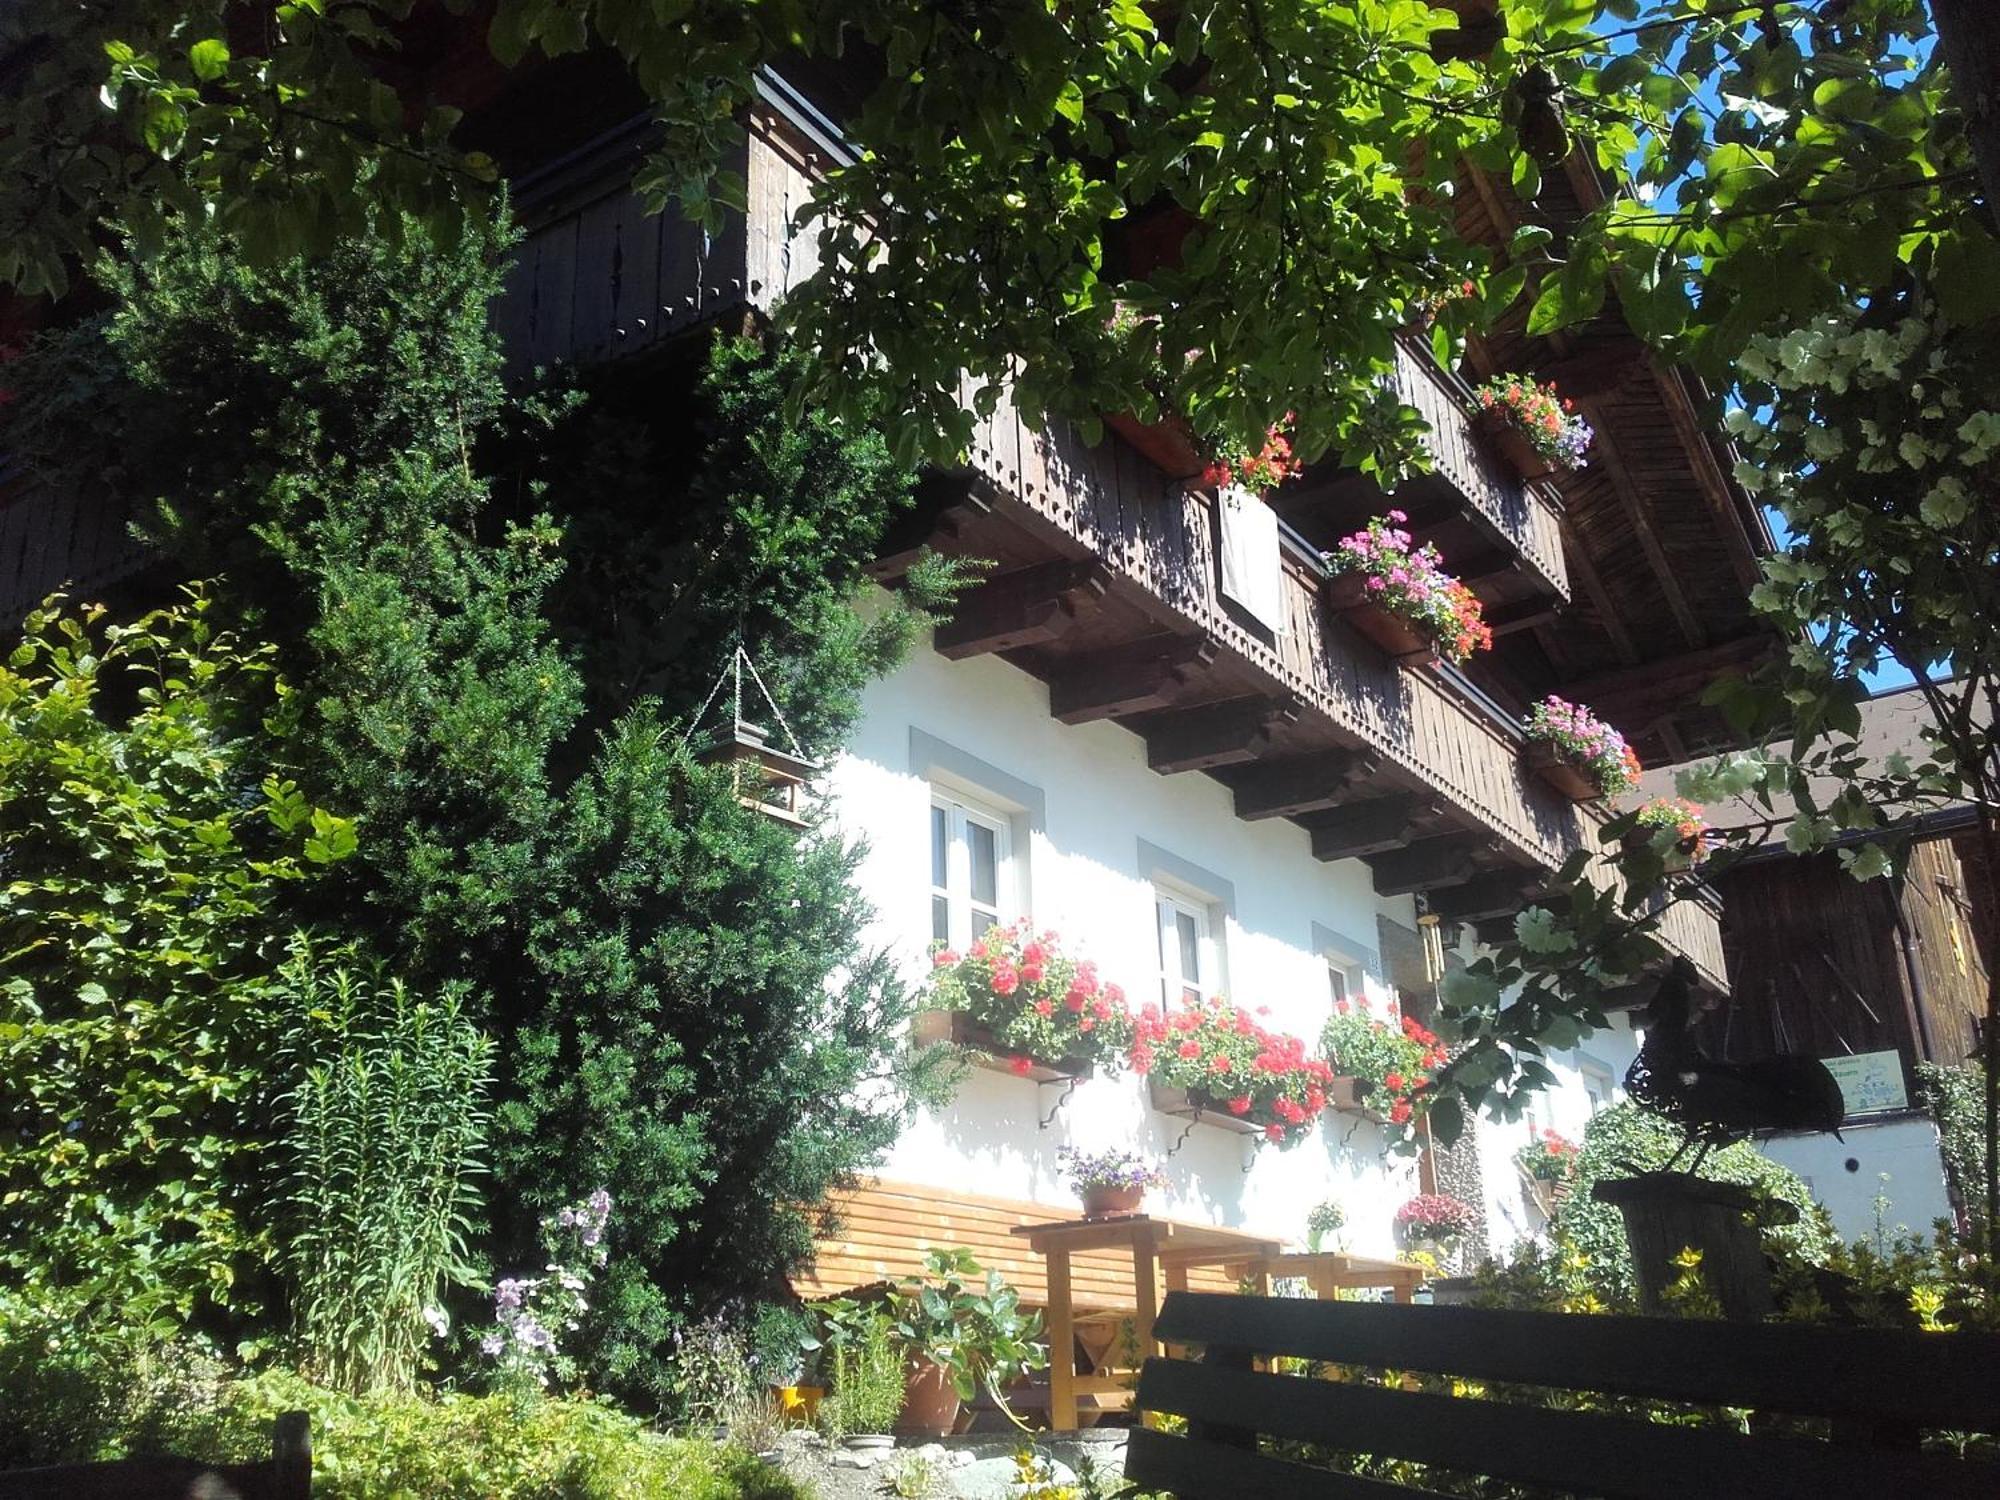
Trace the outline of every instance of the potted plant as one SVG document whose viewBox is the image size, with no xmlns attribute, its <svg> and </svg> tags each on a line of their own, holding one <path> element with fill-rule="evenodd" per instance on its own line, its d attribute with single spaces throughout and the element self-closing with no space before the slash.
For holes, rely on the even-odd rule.
<svg viewBox="0 0 2000 1500">
<path fill-rule="evenodd" d="M 1161 339 L 1161 320 L 1122 302 L 1115 304 L 1105 327 L 1111 348 L 1112 374 L 1145 391 L 1155 415 L 1149 418 L 1136 411 L 1106 413 L 1104 423 L 1173 480 L 1194 480 L 1204 468 L 1199 445 L 1185 419 L 1173 409 Z"/>
<path fill-rule="evenodd" d="M 1269 427 L 1263 443 L 1256 450 L 1234 441 L 1219 444 L 1217 454 L 1202 471 L 1201 483 L 1217 489 L 1232 486 L 1260 495 L 1276 487 L 1301 467 L 1283 423 Z"/>
<path fill-rule="evenodd" d="M 1624 793 L 1637 787 L 1641 768 L 1637 755 L 1618 731 L 1583 707 L 1551 694 L 1532 708 L 1522 724 L 1528 741 L 1528 765 L 1546 784 L 1573 801 L 1583 803 Z"/>
<path fill-rule="evenodd" d="M 1065 955 L 1055 932 L 1032 933 L 1026 921 L 986 930 L 962 955 L 945 947 L 935 951 L 926 1008 L 917 1025 L 919 1041 L 949 1041 L 968 1048 L 978 1061 L 1037 1081 L 1084 1076 L 1099 1065 L 1122 1066 L 1130 1042 L 1131 1020 L 1121 987 L 1101 980 L 1094 964 Z"/>
<path fill-rule="evenodd" d="M 1365 1008 L 1342 999 L 1321 1033 L 1321 1054 L 1334 1075 L 1328 1098 L 1332 1108 L 1383 1123 L 1402 1125 L 1412 1119 L 1420 1092 L 1429 1084 L 1432 1071 L 1444 1063 L 1447 1055 L 1439 1038 L 1413 1018 L 1404 1015 L 1395 1025 L 1370 1015 Z"/>
<path fill-rule="evenodd" d="M 1561 397 L 1552 384 L 1539 384 L 1527 377 L 1503 374 L 1490 380 L 1475 390 L 1475 428 L 1524 482 L 1550 477 L 1584 467 L 1594 435 L 1588 424 L 1574 411 L 1574 403 Z"/>
<path fill-rule="evenodd" d="M 984 1272 L 964 1249 L 938 1249 L 927 1254 L 924 1274 L 901 1283 L 893 1302 L 895 1331 L 907 1353 L 902 1410 L 897 1430 L 911 1435 L 944 1436 L 954 1429 L 961 1405 L 982 1389 L 1011 1417 L 1002 1391 L 1005 1385 L 1047 1366 L 1047 1350 L 1040 1342 L 1041 1315 L 1022 1312 L 1017 1293 L 995 1272 Z"/>
<path fill-rule="evenodd" d="M 1326 1104 L 1332 1072 L 1321 1060 L 1307 1058 L 1301 1039 L 1264 1029 L 1250 1014 L 1218 997 L 1205 1005 L 1187 1007 L 1169 1016 L 1150 1006 L 1135 1016 L 1131 1066 L 1147 1075 L 1152 1106 L 1164 1113 L 1215 1124 L 1245 1134 L 1258 1134 L 1271 1143 L 1287 1147 L 1307 1135 Z"/>
<path fill-rule="evenodd" d="M 1308 1253 L 1318 1254 L 1324 1249 L 1340 1250 L 1340 1233 L 1345 1223 L 1344 1209 L 1336 1201 L 1328 1200 L 1317 1205 L 1309 1212 L 1306 1222 L 1306 1241 Z"/>
<path fill-rule="evenodd" d="M 1474 1211 L 1462 1201 L 1448 1194 L 1431 1193 L 1414 1196 L 1397 1210 L 1395 1222 L 1407 1245 L 1414 1249 L 1430 1251 L 1441 1265 L 1452 1255 L 1475 1221 Z"/>
<path fill-rule="evenodd" d="M 1400 528 L 1408 516 L 1398 509 L 1370 520 L 1366 528 L 1343 538 L 1323 559 L 1331 572 L 1326 602 L 1400 665 L 1417 667 L 1441 657 L 1460 664 L 1478 650 L 1490 648 L 1493 639 L 1478 599 L 1463 583 L 1445 571 L 1435 545 L 1415 546 L 1409 532 Z"/>
<path fill-rule="evenodd" d="M 1136 1153 L 1116 1148 L 1096 1153 L 1084 1153 L 1065 1147 L 1058 1153 L 1067 1178 L 1082 1200 L 1084 1215 L 1090 1217 L 1137 1213 L 1141 1209 L 1147 1188 L 1161 1185 L 1163 1178 L 1153 1163 Z"/>
<path fill-rule="evenodd" d="M 904 1406 L 905 1388 L 904 1353 L 898 1346 L 889 1311 L 878 1305 L 856 1303 L 842 1299 L 821 1306 L 823 1332 L 819 1341 L 826 1351 L 825 1365 L 831 1388 L 818 1405 L 816 1423 L 827 1440 L 857 1449 L 893 1447 L 893 1429 Z"/>
<path fill-rule="evenodd" d="M 1628 849 L 1640 845 L 1650 846 L 1661 858 L 1664 868 L 1671 871 L 1690 869 L 1705 857 L 1708 849 L 1708 827 L 1701 807 L 1682 798 L 1649 800 L 1636 811 L 1634 825 L 1623 841 Z"/>
<path fill-rule="evenodd" d="M 1579 1147 L 1553 1129 L 1543 1129 L 1515 1153 L 1514 1161 L 1523 1178 L 1531 1197 L 1545 1217 L 1553 1215 L 1562 1190 L 1575 1168 Z"/>
</svg>

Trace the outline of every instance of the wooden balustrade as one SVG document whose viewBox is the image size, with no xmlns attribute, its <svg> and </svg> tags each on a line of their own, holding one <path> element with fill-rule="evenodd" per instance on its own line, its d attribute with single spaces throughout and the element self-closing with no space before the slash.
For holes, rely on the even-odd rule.
<svg viewBox="0 0 2000 1500">
<path fill-rule="evenodd" d="M 1231 658 L 1239 689 L 1299 704 L 1328 730 L 1331 742 L 1391 767 L 1391 789 L 1420 787 L 1456 827 L 1481 837 L 1481 856 L 1551 872 L 1577 847 L 1595 847 L 1600 815 L 1553 795 L 1522 768 L 1519 733 L 1446 675 L 1399 670 L 1324 607 L 1325 569 L 1307 548 L 1290 548 L 1284 560 L 1284 629 L 1273 636 L 1224 602 L 1217 586 L 1215 501 L 1184 489 L 1115 439 L 1089 447 L 1072 433 L 1033 430 L 1004 397 L 976 429 L 969 460 L 970 480 L 1011 525 L 1037 533 L 1048 557 L 1095 562 L 1152 625 L 1213 646 Z M 561 202 L 543 192 L 543 220 L 529 235 L 501 317 L 532 362 L 600 360 L 642 350 L 679 328 L 741 308 L 770 305 L 813 272 L 817 242 L 795 224 L 811 193 L 814 147 L 772 118 L 761 117 L 743 149 L 748 212 L 728 234 L 710 241 L 669 217 L 647 218 L 614 174 Z M 1567 594 L 1558 513 L 1547 494 L 1506 474 L 1472 434 L 1468 391 L 1419 350 L 1400 345 L 1391 383 L 1428 421 L 1434 470 L 1493 531 L 1510 540 L 1551 593 Z M 1682 902 L 1663 918 L 1662 937 L 1720 985 L 1724 967 L 1714 913 L 1697 902 Z M 1137 693 L 1095 717 L 1144 712 L 1152 698 Z M 1000 635 L 983 649 L 1009 649 Z"/>
</svg>

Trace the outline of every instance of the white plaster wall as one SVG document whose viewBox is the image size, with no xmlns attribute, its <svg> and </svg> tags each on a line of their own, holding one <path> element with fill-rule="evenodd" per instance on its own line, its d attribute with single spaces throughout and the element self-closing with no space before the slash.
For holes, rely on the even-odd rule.
<svg viewBox="0 0 2000 1500">
<path fill-rule="evenodd" d="M 1936 1219 L 1951 1217 L 1936 1126 L 1927 1116 L 1901 1114 L 1877 1122 L 1845 1124 L 1838 1140 L 1826 1133 L 1775 1135 L 1757 1142 L 1763 1152 L 1801 1176 L 1817 1200 L 1827 1208 L 1840 1235 L 1850 1242 L 1874 1237 L 1877 1229 L 1876 1197 L 1886 1198 L 1882 1226 L 1889 1237 L 1904 1233 L 1929 1234 Z"/>
<path fill-rule="evenodd" d="M 994 657 L 952 663 L 920 647 L 905 667 L 869 689 L 859 730 L 824 782 L 842 827 L 868 842 L 858 879 L 878 915 L 873 939 L 894 948 L 914 978 L 929 968 L 929 783 L 912 769 L 912 727 L 1042 791 L 1046 820 L 1027 839 L 1029 915 L 1141 1002 L 1159 994 L 1153 883 L 1141 866 L 1141 839 L 1231 882 L 1236 903 L 1223 932 L 1226 992 L 1238 1005 L 1268 1009 L 1263 1022 L 1316 1043 L 1331 1002 L 1325 968 L 1312 943 L 1315 922 L 1376 949 L 1378 910 L 1411 924 L 1411 900 L 1379 898 L 1361 861 L 1325 864 L 1312 858 L 1305 832 L 1287 821 L 1245 822 L 1235 817 L 1228 790 L 1199 772 L 1164 777 L 1149 769 L 1140 737 L 1112 723 L 1067 727 L 1050 717 L 1045 684 Z M 976 1069 L 949 1106 L 916 1120 L 879 1171 L 886 1178 L 1071 1207 L 1076 1201 L 1057 1173 L 1057 1148 L 1127 1145 L 1160 1157 L 1175 1147 L 1187 1123 L 1149 1110 L 1143 1081 L 1128 1075 L 1083 1082 L 1044 1129 L 1037 1123 L 1056 1103 L 1061 1088 Z M 1329 1111 L 1317 1133 L 1284 1152 L 1204 1124 L 1193 1129 L 1165 1165 L 1169 1185 L 1148 1203 L 1156 1212 L 1302 1239 L 1306 1214 L 1324 1198 L 1337 1198 L 1347 1211 L 1346 1248 L 1363 1254 L 1393 1254 L 1392 1212 L 1416 1190 L 1414 1163 L 1387 1155 L 1381 1127 Z M 1388 1004 L 1379 974 L 1369 986 L 1376 1005 Z"/>
<path fill-rule="evenodd" d="M 1547 1220 L 1530 1198 L 1513 1160 L 1516 1152 L 1543 1129 L 1552 1128 L 1579 1145 L 1594 1108 L 1623 1099 L 1623 1077 L 1637 1051 L 1643 1035 L 1632 1028 L 1627 1017 L 1613 1015 L 1611 1028 L 1593 1033 L 1569 1051 L 1549 1054 L 1542 1060 L 1558 1080 L 1534 1098 L 1525 1117 L 1511 1121 L 1481 1118 L 1477 1138 L 1484 1189 L 1489 1254 L 1504 1259 L 1524 1240 L 1541 1235 Z M 1594 1104 L 1585 1077 L 1609 1078 L 1610 1090 Z"/>
</svg>

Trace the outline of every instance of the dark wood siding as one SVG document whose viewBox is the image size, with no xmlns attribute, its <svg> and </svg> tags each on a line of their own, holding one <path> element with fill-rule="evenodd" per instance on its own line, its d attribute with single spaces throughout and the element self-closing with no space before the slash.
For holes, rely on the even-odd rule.
<svg viewBox="0 0 2000 1500">
<path fill-rule="evenodd" d="M 1702 1022 L 1702 1043 L 1715 1055 L 1741 1061 L 1784 1052 L 1825 1057 L 1897 1049 L 1909 1059 L 1956 1063 L 1968 1056 L 1974 1044 L 1974 1018 L 1983 1010 L 1986 976 L 1964 900 L 1964 875 L 1950 842 L 1938 840 L 1917 847 L 1901 889 L 1886 880 L 1858 882 L 1842 870 L 1834 854 L 1774 859 L 1737 868 L 1719 881 L 1725 900 L 1723 939 L 1733 992 L 1730 1002 Z"/>
</svg>

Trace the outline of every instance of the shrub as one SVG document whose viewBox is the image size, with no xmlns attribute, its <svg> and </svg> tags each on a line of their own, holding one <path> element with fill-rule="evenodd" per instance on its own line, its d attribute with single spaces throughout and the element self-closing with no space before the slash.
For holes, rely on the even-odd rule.
<svg viewBox="0 0 2000 1500">
<path fill-rule="evenodd" d="M 425 1346 L 446 1333 L 446 1285 L 466 1280 L 464 1239 L 478 1201 L 472 1185 L 484 1131 L 490 1044 L 463 1016 L 457 992 L 430 1003 L 416 999 L 401 983 L 322 961 L 307 949 L 297 954 L 285 973 L 292 998 L 280 1067 L 296 1079 L 283 1102 L 282 1259 L 290 1284 L 294 1328 L 303 1368 L 324 1384 L 350 1392 L 412 1389 Z"/>
<path fill-rule="evenodd" d="M 1937 1124 L 1948 1184 L 1966 1222 L 1977 1225 L 1986 1219 L 1985 1192 L 1984 1073 L 1975 1060 L 1953 1068 L 1925 1062 L 1916 1064 L 1919 1100 Z"/>
<path fill-rule="evenodd" d="M 905 1390 L 904 1353 L 895 1341 L 890 1316 L 885 1309 L 871 1307 L 852 1311 L 848 1322 L 830 1325 L 826 1341 L 829 1391 L 820 1404 L 817 1420 L 820 1430 L 832 1441 L 854 1434 L 889 1433 L 900 1414 Z"/>
<path fill-rule="evenodd" d="M 1593 1200 L 1591 1191 L 1597 1181 L 1630 1176 L 1663 1163 L 1681 1143 L 1678 1128 L 1628 1102 L 1608 1107 L 1594 1116 L 1585 1131 L 1570 1190 L 1553 1216 L 1551 1231 L 1585 1259 L 1591 1281 L 1607 1301 L 1622 1307 L 1636 1302 L 1636 1282 L 1619 1209 Z M 1745 1186 L 1768 1198 L 1791 1204 L 1800 1211 L 1795 1224 L 1765 1226 L 1763 1235 L 1770 1251 L 1823 1264 L 1838 1240 L 1801 1178 L 1743 1142 L 1711 1152 L 1702 1164 L 1701 1177 Z"/>
<path fill-rule="evenodd" d="M 961 1401 L 971 1401 L 982 1387 L 1005 1409 L 1002 1388 L 1048 1365 L 1046 1346 L 1037 1341 L 1042 1332 L 1041 1314 L 1022 1312 L 1017 1292 L 995 1271 L 984 1272 L 968 1251 L 959 1248 L 929 1250 L 923 1274 L 901 1282 L 893 1302 L 894 1332 L 908 1355 L 933 1363 L 947 1373 Z"/>
<path fill-rule="evenodd" d="M 124 626 L 106 624 L 102 608 L 35 610 L 0 673 L 0 950 L 6 957 L 0 988 L 0 1162 L 0 1278 L 23 1288 L 77 1287 L 136 1324 L 176 1325 L 207 1305 L 253 1303 L 257 1289 L 240 1281 L 268 1249 L 247 1206 L 260 1156 L 270 1139 L 268 1070 L 288 931 L 302 887 L 355 847 L 352 825 L 315 807 L 278 771 L 279 729 L 291 711 L 269 649 L 217 628 L 211 595 L 192 589 L 180 604 Z"/>
</svg>

